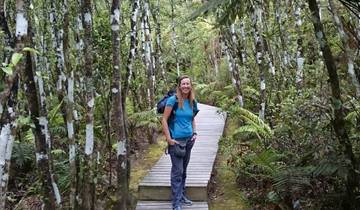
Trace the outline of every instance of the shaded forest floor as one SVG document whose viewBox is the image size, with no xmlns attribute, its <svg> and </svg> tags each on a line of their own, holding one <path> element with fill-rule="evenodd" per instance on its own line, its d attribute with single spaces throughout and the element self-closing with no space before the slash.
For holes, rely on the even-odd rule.
<svg viewBox="0 0 360 210">
<path fill-rule="evenodd" d="M 209 189 L 209 206 L 210 210 L 226 209 L 229 210 L 238 210 L 249 209 L 248 205 L 245 198 L 243 194 L 236 183 L 235 176 L 233 172 L 229 170 L 226 164 L 226 159 L 225 155 L 220 152 L 218 152 Z M 133 204 L 134 210 L 136 206 L 136 199 L 138 196 L 138 186 L 142 179 L 164 153 L 166 145 L 166 142 L 162 136 L 160 136 L 156 144 L 151 144 L 148 148 L 144 148 L 143 152 L 139 153 L 136 158 L 132 160 L 132 166 L 130 182 L 130 190 L 131 194 L 135 197 Z"/>
<path fill-rule="evenodd" d="M 220 152 L 218 152 L 211 180 L 209 192 L 209 209 L 212 210 L 226 209 L 227 210 L 242 210 L 249 209 L 246 199 L 243 193 L 239 188 L 238 184 L 236 183 L 236 179 L 235 175 L 228 167 L 226 161 L 226 157 Z"/>
</svg>

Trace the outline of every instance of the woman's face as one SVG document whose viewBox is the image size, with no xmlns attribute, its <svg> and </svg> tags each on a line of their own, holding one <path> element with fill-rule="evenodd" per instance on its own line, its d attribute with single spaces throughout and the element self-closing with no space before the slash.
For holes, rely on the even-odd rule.
<svg viewBox="0 0 360 210">
<path fill-rule="evenodd" d="M 189 94 L 191 90 L 192 87 L 191 86 L 190 78 L 185 78 L 181 80 L 180 85 L 180 89 L 183 94 Z"/>
</svg>

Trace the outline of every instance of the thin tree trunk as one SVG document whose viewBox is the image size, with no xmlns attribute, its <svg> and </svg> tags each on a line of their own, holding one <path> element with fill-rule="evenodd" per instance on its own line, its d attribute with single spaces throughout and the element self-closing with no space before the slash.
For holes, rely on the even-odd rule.
<svg viewBox="0 0 360 210">
<path fill-rule="evenodd" d="M 265 57 L 268 65 L 269 71 L 269 72 L 274 78 L 275 74 L 276 69 L 274 63 L 275 65 L 275 62 L 272 48 L 271 41 L 272 40 L 268 40 L 263 37 L 264 43 L 264 59 Z M 262 19 L 264 20 L 261 23 L 264 31 L 267 33 L 269 32 L 268 25 L 267 23 L 269 19 L 269 10 L 267 5 L 266 7 L 266 3 L 264 3 L 260 6 L 262 6 L 262 10 L 264 14 Z"/>
<path fill-rule="evenodd" d="M 77 0 L 74 4 L 76 8 L 72 8 L 73 15 L 69 17 L 73 17 L 72 21 L 72 26 L 74 29 L 74 35 L 76 58 L 74 67 L 71 64 L 67 70 L 70 74 L 70 76 L 68 72 L 68 91 L 67 96 L 69 100 L 69 105 L 71 105 L 71 94 L 74 94 L 71 89 L 75 87 L 77 82 L 80 87 L 83 83 L 77 81 L 82 73 L 84 56 L 83 55 L 84 42 L 83 41 L 83 30 L 81 7 L 81 0 Z M 76 146 L 75 135 L 74 138 L 73 145 L 75 145 L 75 149 L 71 144 L 72 139 L 69 139 L 69 152 L 70 174 L 76 174 L 76 176 L 72 178 L 70 187 L 72 188 L 70 192 L 71 193 L 69 199 L 76 199 L 71 201 L 70 208 L 75 207 L 75 209 L 79 209 L 81 205 L 81 200 L 78 199 L 81 198 L 81 179 L 79 171 L 80 171 L 80 162 L 77 156 L 76 152 L 77 150 Z M 78 121 L 79 120 L 76 108 L 73 103 L 73 106 L 68 107 L 67 115 L 72 115 L 69 113 L 70 109 L 73 109 L 72 113 L 73 119 L 73 127 L 79 128 Z M 67 122 L 70 122 L 69 128 L 71 126 L 71 121 L 70 116 L 67 116 Z M 76 197 L 72 198 L 74 191 L 75 186 L 75 196 Z M 75 157 L 75 160 L 72 160 L 72 157 Z"/>
<path fill-rule="evenodd" d="M 94 88 L 92 76 L 93 67 L 92 38 L 92 0 L 82 0 L 82 18 L 84 29 L 84 49 L 85 75 L 86 97 L 86 129 L 85 150 L 83 180 L 84 185 L 82 191 L 82 209 L 90 210 L 94 210 L 95 196 L 94 169 L 94 159 L 93 155 L 94 145 L 94 108 L 95 104 L 94 93 Z"/>
<path fill-rule="evenodd" d="M 356 170 L 358 169 L 356 160 L 354 154 L 352 150 L 352 145 L 345 127 L 345 124 L 343 106 L 341 96 L 339 80 L 336 67 L 333 56 L 323 29 L 323 26 L 320 20 L 319 9 L 316 0 L 308 0 L 309 7 L 312 14 L 312 18 L 311 19 L 314 27 L 314 31 L 322 52 L 323 52 L 323 56 L 329 77 L 330 84 L 332 96 L 332 100 L 334 112 L 334 118 L 332 122 L 334 130 L 339 141 L 341 147 L 345 156 L 349 161 L 349 170 L 346 183 L 346 195 L 344 198 L 342 206 L 345 209 L 357 209 L 359 203 L 355 197 L 355 191 L 358 185 L 358 179 L 356 174 Z"/>
<path fill-rule="evenodd" d="M 154 96 L 155 76 L 153 66 L 151 43 L 152 42 L 151 37 L 150 25 L 149 18 L 149 13 L 150 11 L 149 6 L 149 2 L 146 0 L 144 0 L 143 15 L 143 20 L 145 40 L 145 52 L 144 50 L 145 58 L 145 64 L 147 71 L 147 78 L 148 84 L 147 89 L 148 103 L 150 110 L 154 105 Z"/>
<path fill-rule="evenodd" d="M 238 67 L 229 47 L 228 40 L 227 42 L 226 37 L 224 37 L 224 50 L 227 58 L 228 64 L 228 68 L 232 79 L 232 83 L 237 94 L 237 97 L 240 107 L 243 107 L 244 105 L 242 93 L 240 87 L 240 82 L 238 76 L 235 72 L 235 71 L 239 71 L 237 69 Z"/>
<path fill-rule="evenodd" d="M 297 44 L 296 61 L 296 65 L 297 69 L 296 74 L 296 80 L 295 78 L 296 85 L 298 92 L 300 92 L 302 88 L 303 84 L 303 70 L 305 58 L 304 59 L 303 45 L 303 41 L 301 28 L 302 24 L 301 14 L 301 10 L 303 6 L 303 4 L 299 2 L 300 5 L 297 5 L 294 14 L 296 22 L 296 28 L 298 37 L 297 40 Z"/>
<path fill-rule="evenodd" d="M 279 82 L 279 89 L 281 89 L 283 84 L 286 83 L 284 84 L 288 83 L 286 78 L 285 73 L 288 69 L 288 58 L 286 50 L 286 39 L 284 38 L 285 34 L 284 30 L 283 22 L 282 20 L 284 19 L 282 9 L 282 0 L 276 0 L 274 5 L 275 9 L 275 19 L 279 32 L 279 36 L 276 42 L 276 47 L 277 57 L 279 61 L 280 78 L 281 78 Z"/>
<path fill-rule="evenodd" d="M 240 22 L 240 34 L 241 38 L 239 40 L 240 52 L 239 50 L 241 61 L 241 63 L 245 64 L 247 60 L 246 49 L 245 45 L 246 41 L 245 25 L 245 21 L 243 17 L 242 20 Z"/>
<path fill-rule="evenodd" d="M 155 24 L 156 41 L 155 60 L 155 65 L 157 69 L 161 72 L 161 76 L 163 80 L 164 79 L 166 78 L 165 74 L 165 70 L 163 65 L 162 54 L 162 48 L 161 46 L 162 42 L 161 31 L 161 27 L 160 23 L 158 19 L 160 16 L 160 0 L 157 0 L 156 8 L 154 12 L 152 12 L 153 19 Z"/>
<path fill-rule="evenodd" d="M 64 69 L 66 70 L 67 90 L 66 99 L 64 104 L 66 104 L 66 121 L 67 135 L 69 143 L 69 157 L 70 179 L 69 207 L 69 209 L 76 209 L 77 207 L 76 195 L 77 191 L 76 189 L 77 183 L 77 179 L 78 173 L 77 175 L 76 160 L 76 144 L 74 134 L 74 72 L 69 60 L 69 35 L 68 37 L 69 31 L 69 19 L 68 2 L 67 0 L 63 0 L 62 8 L 64 17 L 63 22 L 63 29 L 64 33 L 63 40 Z"/>
<path fill-rule="evenodd" d="M 243 95 L 241 89 L 241 82 L 239 70 L 240 63 L 238 57 L 239 53 L 238 52 L 239 47 L 237 45 L 238 43 L 235 31 L 235 26 L 236 25 L 232 24 L 230 26 L 230 37 L 231 42 L 229 41 L 227 42 L 232 44 L 228 44 L 227 47 L 230 51 L 229 52 L 229 57 L 232 64 L 232 74 L 233 84 L 235 88 L 237 93 L 237 97 L 241 108 L 242 107 L 244 106 Z"/>
<path fill-rule="evenodd" d="M 18 72 L 14 72 L 15 77 L 10 79 L 14 81 L 8 81 L 8 83 L 11 83 L 9 98 L 8 97 L 5 113 L 4 125 L 1 126 L 0 139 L 0 209 L 5 209 L 5 206 L 7 198 L 7 186 L 9 178 L 10 163 L 13 145 L 14 140 L 16 135 L 16 115 L 17 95 L 19 82 L 18 76 Z"/>
<path fill-rule="evenodd" d="M 24 52 L 25 56 L 25 63 L 20 63 L 16 66 L 17 71 L 21 72 L 24 81 L 25 89 L 25 95 L 27 99 L 31 118 L 35 126 L 33 129 L 36 145 L 36 162 L 39 169 L 39 173 L 42 184 L 45 208 L 46 209 L 54 209 L 58 206 L 60 206 L 61 200 L 60 194 L 54 179 L 52 171 L 50 151 L 51 145 L 51 139 L 47 128 L 48 124 L 46 114 L 45 101 L 44 99 L 45 95 L 43 91 L 43 86 L 41 77 L 37 77 L 37 82 L 35 81 L 34 70 L 36 66 L 35 60 L 29 52 Z M 26 13 L 29 5 L 22 0 L 17 0 L 16 3 L 17 14 L 16 31 L 16 40 L 17 38 L 16 50 L 20 51 L 26 46 L 32 46 L 32 40 L 29 34 L 30 28 L 30 22 Z M 37 92 L 36 83 L 39 87 L 39 95 Z"/>
<path fill-rule="evenodd" d="M 120 27 L 120 0 L 113 0 L 111 10 L 112 41 L 113 59 L 112 58 L 113 64 L 112 93 L 112 114 L 111 121 L 113 137 L 117 140 L 117 179 L 118 191 L 119 205 L 117 208 L 121 210 L 127 210 L 127 199 L 129 187 L 128 183 L 127 150 L 127 141 L 125 133 L 124 118 L 124 113 L 122 105 L 121 96 L 121 76 L 119 67 L 121 66 L 120 55 L 120 33 L 119 35 Z"/>
<path fill-rule="evenodd" d="M 360 84 L 356 76 L 354 69 L 354 62 L 353 57 L 354 53 L 352 51 L 349 46 L 349 38 L 347 34 L 345 33 L 343 25 L 339 18 L 338 13 L 335 7 L 333 0 L 329 0 L 329 3 L 335 24 L 337 26 L 342 43 L 344 48 L 346 60 L 347 60 L 347 67 L 348 73 L 355 88 L 356 92 L 356 97 L 360 97 Z"/>
<path fill-rule="evenodd" d="M 179 59 L 177 49 L 177 37 L 175 27 L 175 5 L 174 1 L 176 0 L 171 0 L 171 26 L 172 32 L 171 37 L 173 46 L 174 54 L 176 62 L 176 67 L 177 75 L 180 76 L 180 70 Z"/>
<path fill-rule="evenodd" d="M 15 46 L 14 39 L 10 31 L 6 17 L 6 12 L 4 7 L 5 3 L 5 0 L 0 0 L 0 30 L 3 31 L 5 40 L 5 46 L 10 46 L 8 47 L 14 48 Z M 4 60 L 1 62 L 8 63 L 9 63 L 11 53 L 6 50 L 4 50 Z"/>
<path fill-rule="evenodd" d="M 5 37 L 4 36 L 5 41 L 4 45 L 8 47 L 15 48 L 15 43 L 9 28 L 8 23 L 5 16 L 4 0 L 0 0 L 0 31 L 2 31 L 3 32 Z M 7 83 L 6 81 L 6 86 L 2 92 L 0 92 L 0 129 L 2 125 L 4 107 L 8 97 L 9 97 L 10 93 L 11 87 L 15 78 L 15 74 L 11 75 L 13 76 L 8 76 Z M 1 62 L 6 64 L 10 63 L 11 53 L 6 50 L 4 50 L 3 60 Z"/>
<path fill-rule="evenodd" d="M 124 83 L 124 87 L 122 90 L 122 104 L 124 108 L 127 94 L 128 95 L 131 79 L 133 75 L 133 67 L 137 52 L 137 23 L 139 12 L 139 0 L 133 0 L 132 3 L 132 9 L 130 21 L 131 28 L 130 43 L 130 48 L 128 57 L 127 62 L 127 69 L 125 78 Z"/>
<path fill-rule="evenodd" d="M 221 53 L 219 53 L 220 49 L 219 44 L 219 40 L 218 38 L 214 38 L 216 39 L 212 40 L 212 51 L 211 55 L 212 59 L 212 62 L 214 66 L 214 75 L 215 81 L 217 77 L 218 79 L 219 73 L 219 65 L 220 61 Z"/>
<path fill-rule="evenodd" d="M 256 52 L 256 62 L 259 69 L 260 87 L 260 98 L 259 117 L 260 119 L 264 120 L 265 116 L 266 97 L 265 76 L 265 68 L 266 68 L 264 60 L 264 41 L 262 35 L 262 6 L 261 8 L 262 2 L 261 5 L 255 5 L 252 17 L 252 21 L 254 32 L 253 30 L 254 36 L 254 41 Z"/>
</svg>

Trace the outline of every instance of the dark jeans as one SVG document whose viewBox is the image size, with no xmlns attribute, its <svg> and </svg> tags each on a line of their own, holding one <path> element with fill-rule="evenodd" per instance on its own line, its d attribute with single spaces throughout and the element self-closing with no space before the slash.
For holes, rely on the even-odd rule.
<svg viewBox="0 0 360 210">
<path fill-rule="evenodd" d="M 184 157 L 180 158 L 174 155 L 174 147 L 173 145 L 169 145 L 168 151 L 170 155 L 172 164 L 171 173 L 171 180 L 172 200 L 172 204 L 173 208 L 174 208 L 181 205 L 181 199 L 183 194 L 185 194 L 185 189 L 186 171 L 190 158 L 191 150 L 194 144 L 194 141 L 191 141 L 191 137 L 187 137 L 189 138 L 174 139 L 177 141 L 187 141 L 186 146 L 186 153 Z"/>
</svg>

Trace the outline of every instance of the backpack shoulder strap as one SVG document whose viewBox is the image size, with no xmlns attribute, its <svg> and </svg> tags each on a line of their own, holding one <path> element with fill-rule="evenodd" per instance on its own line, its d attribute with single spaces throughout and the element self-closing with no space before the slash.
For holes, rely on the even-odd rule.
<svg viewBox="0 0 360 210">
<path fill-rule="evenodd" d="M 178 100 L 176 94 L 175 97 L 176 100 L 173 107 L 173 112 L 175 112 L 177 110 L 178 106 Z"/>
<path fill-rule="evenodd" d="M 197 106 L 197 102 L 195 99 L 193 102 L 193 108 L 192 106 L 193 112 L 193 118 L 196 116 L 199 111 Z"/>
</svg>

